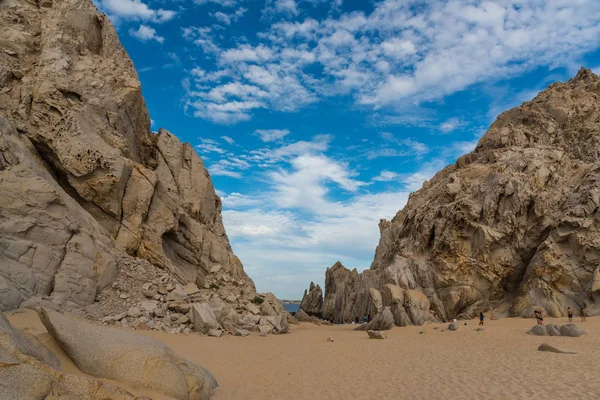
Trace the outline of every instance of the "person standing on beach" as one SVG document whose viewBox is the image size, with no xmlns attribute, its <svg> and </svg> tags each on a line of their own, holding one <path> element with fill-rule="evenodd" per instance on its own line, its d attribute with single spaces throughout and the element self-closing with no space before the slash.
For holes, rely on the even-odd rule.
<svg viewBox="0 0 600 400">
<path fill-rule="evenodd" d="M 366 323 L 367 321 L 367 315 L 364 315 L 363 318 L 363 323 Z"/>
<path fill-rule="evenodd" d="M 582 307 L 580 307 L 580 313 L 582 321 L 582 322 L 586 322 L 586 318 L 584 308 Z"/>
<path fill-rule="evenodd" d="M 572 322 L 573 312 L 571 308 L 569 306 L 568 309 L 568 318 L 569 322 Z"/>
<path fill-rule="evenodd" d="M 483 312 L 480 312 L 479 321 L 480 319 L 479 324 L 479 326 L 483 326 L 484 324 L 484 316 Z"/>
<path fill-rule="evenodd" d="M 537 320 L 537 324 L 540 325 L 544 325 L 543 321 L 543 317 L 542 312 L 541 310 L 537 310 L 536 309 L 535 314 Z"/>
</svg>

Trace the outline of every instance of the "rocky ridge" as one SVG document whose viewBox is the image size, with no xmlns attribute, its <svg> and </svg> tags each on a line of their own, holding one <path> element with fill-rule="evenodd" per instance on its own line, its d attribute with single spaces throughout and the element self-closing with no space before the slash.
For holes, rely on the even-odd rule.
<svg viewBox="0 0 600 400">
<path fill-rule="evenodd" d="M 384 306 L 401 305 L 412 324 L 419 324 L 430 319 L 472 318 L 480 312 L 492 309 L 501 315 L 532 316 L 534 309 L 543 309 L 548 316 L 557 317 L 566 315 L 567 306 L 574 308 L 584 307 L 587 316 L 600 313 L 598 301 L 600 250 L 600 78 L 587 69 L 581 69 L 576 77 L 564 83 L 552 84 L 534 99 L 500 115 L 473 151 L 438 173 L 419 190 L 411 195 L 405 207 L 390 221 L 380 221 L 381 238 L 371 267 L 362 273 L 347 270 L 339 263 L 327 270 L 323 316 L 340 322 L 378 311 L 372 289 L 380 293 Z M 399 314 L 395 324 L 410 323 Z"/>
<path fill-rule="evenodd" d="M 91 0 L 0 0 L 0 25 L 5 30 L 0 38 L 0 184 L 3 194 L 0 199 L 0 311 L 45 302 L 66 310 L 77 310 L 91 318 L 106 318 L 136 308 L 150 308 L 149 301 L 181 323 L 174 327 L 161 318 L 165 330 L 185 330 L 184 313 L 168 309 L 168 303 L 188 289 L 185 303 L 210 302 L 212 309 L 223 309 L 222 303 L 239 313 L 239 318 L 262 314 L 247 310 L 257 295 L 254 285 L 231 248 L 221 219 L 221 199 L 216 195 L 208 172 L 190 144 L 181 142 L 164 128 L 153 134 L 137 74 L 109 19 L 98 12 Z M 139 264 L 151 275 L 133 285 L 128 276 Z M 126 324 L 141 323 L 128 318 Z M 157 293 L 147 297 L 141 291 Z"/>
</svg>

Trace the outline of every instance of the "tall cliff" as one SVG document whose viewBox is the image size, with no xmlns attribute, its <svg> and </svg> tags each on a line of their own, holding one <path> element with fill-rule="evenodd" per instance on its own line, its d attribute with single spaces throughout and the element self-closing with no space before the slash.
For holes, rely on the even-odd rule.
<svg viewBox="0 0 600 400">
<path fill-rule="evenodd" d="M 82 306 L 91 303 L 100 291 L 115 280 L 123 253 L 142 258 L 172 273 L 182 283 L 194 282 L 201 288 L 210 288 L 219 296 L 236 302 L 247 301 L 256 294 L 253 282 L 245 273 L 241 262 L 232 252 L 221 218 L 221 202 L 214 189 L 210 177 L 201 160 L 188 143 L 184 144 L 164 129 L 153 135 L 137 74 L 110 21 L 98 12 L 90 0 L 0 0 L 0 213 L 0 311 L 15 308 L 33 296 L 45 296 Z"/>
<path fill-rule="evenodd" d="M 581 69 L 575 78 L 564 83 L 554 83 L 533 100 L 500 115 L 472 153 L 466 155 L 438 173 L 419 190 L 411 195 L 407 204 L 391 221 L 380 221 L 381 238 L 371 268 L 360 275 L 337 265 L 327 271 L 324 312 L 342 320 L 373 309 L 374 305 L 366 285 L 382 291 L 386 285 L 422 292 L 429 300 L 431 308 L 439 318 L 470 317 L 481 311 L 493 308 L 510 316 L 531 316 L 534 308 L 542 308 L 551 316 L 565 315 L 567 306 L 574 308 L 585 307 L 589 315 L 600 313 L 600 212 L 600 78 L 589 70 Z M 348 291 L 348 278 L 357 289 Z"/>
</svg>

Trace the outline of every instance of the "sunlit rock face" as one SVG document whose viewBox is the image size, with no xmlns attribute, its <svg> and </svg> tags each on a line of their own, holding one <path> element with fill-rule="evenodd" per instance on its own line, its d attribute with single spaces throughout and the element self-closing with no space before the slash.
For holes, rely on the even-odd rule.
<svg viewBox="0 0 600 400">
<path fill-rule="evenodd" d="M 153 134 L 136 71 L 108 18 L 97 11 L 91 0 L 9 0 L 0 3 L 0 188 L 0 310 L 15 308 L 32 296 L 49 296 L 81 306 L 93 302 L 96 294 L 114 280 L 118 269 L 118 255 L 125 253 L 145 259 L 171 272 L 182 283 L 192 282 L 222 298 L 235 298 L 236 305 L 251 300 L 256 293 L 253 282 L 245 273 L 241 262 L 232 252 L 221 218 L 221 203 L 202 161 L 188 144 L 183 144 L 165 129 Z"/>
<path fill-rule="evenodd" d="M 367 290 L 370 286 L 383 292 L 386 285 L 421 292 L 430 301 L 431 316 L 441 319 L 460 317 L 470 318 L 491 308 L 510 316 L 532 316 L 534 308 L 544 309 L 547 314 L 555 317 L 566 315 L 567 307 L 586 307 L 588 315 L 600 313 L 600 308 L 592 300 L 600 287 L 600 215 L 600 77 L 583 68 L 571 81 L 551 85 L 533 100 L 500 115 L 472 153 L 465 155 L 438 173 L 419 190 L 411 195 L 407 204 L 391 221 L 380 221 L 381 237 L 371 268 L 361 274 L 336 265 L 327 271 L 323 316 L 341 320 L 375 310 L 375 303 Z"/>
</svg>

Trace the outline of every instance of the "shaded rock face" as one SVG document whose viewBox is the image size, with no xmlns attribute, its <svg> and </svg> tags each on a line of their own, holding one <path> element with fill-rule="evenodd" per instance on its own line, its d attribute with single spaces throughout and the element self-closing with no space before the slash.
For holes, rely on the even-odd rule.
<svg viewBox="0 0 600 400">
<path fill-rule="evenodd" d="M 374 303 L 369 289 L 373 287 L 379 288 L 379 278 L 376 273 L 367 270 L 360 274 L 355 269 L 351 271 L 346 268 L 339 262 L 326 270 L 325 291 L 325 295 L 322 315 L 325 320 L 333 320 L 334 323 L 349 323 L 353 321 L 357 318 L 361 323 L 364 315 L 375 315 L 377 311 L 377 307 Z"/>
<path fill-rule="evenodd" d="M 309 290 L 305 292 L 301 302 L 300 309 L 309 315 L 314 316 L 321 316 L 323 309 L 323 295 L 321 287 L 311 282 L 310 285 Z"/>
<path fill-rule="evenodd" d="M 57 341 L 81 371 L 99 378 L 106 378 L 128 384 L 135 388 L 156 391 L 179 400 L 197 400 L 210 399 L 218 385 L 213 376 L 201 366 L 186 360 L 174 353 L 163 344 L 149 337 L 97 325 L 66 315 L 44 309 L 40 309 L 40 318 L 48 331 Z"/>
<path fill-rule="evenodd" d="M 387 284 L 422 292 L 429 300 L 431 308 L 439 319 L 472 318 L 482 311 L 496 308 L 513 316 L 532 316 L 534 308 L 541 308 L 551 317 L 565 316 L 568 307 L 586 306 L 586 315 L 598 314 L 600 307 L 593 307 L 588 291 L 597 297 L 600 256 L 600 177 L 600 78 L 583 68 L 573 80 L 552 85 L 533 100 L 500 115 L 474 150 L 438 173 L 419 190 L 411 195 L 407 204 L 391 221 L 380 221 L 381 237 L 371 268 L 360 275 L 334 266 L 327 271 L 324 312 L 342 318 L 351 310 L 368 308 L 364 288 L 370 286 L 378 289 Z M 347 291 L 337 282 L 349 281 Z"/>
<path fill-rule="evenodd" d="M 255 296 L 254 284 L 246 274 L 240 261 L 232 252 L 221 218 L 221 202 L 214 189 L 208 172 L 189 144 L 183 144 L 165 129 L 153 134 L 136 72 L 107 17 L 99 14 L 91 0 L 68 0 L 49 2 L 16 0 L 0 3 L 0 23 L 4 33 L 0 39 L 0 185 L 3 193 L 0 203 L 0 310 L 12 309 L 33 296 L 52 296 L 79 306 L 91 303 L 99 292 L 113 281 L 118 268 L 116 254 L 126 252 L 170 271 L 183 283 L 195 283 L 200 289 L 217 288 L 221 298 L 232 296 L 237 302 Z"/>
</svg>

